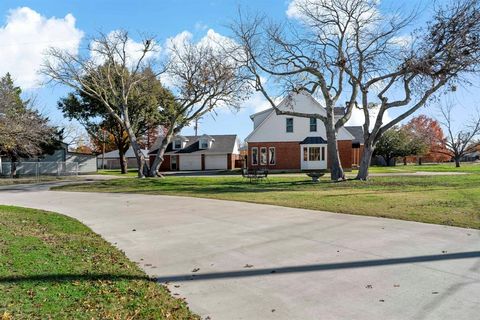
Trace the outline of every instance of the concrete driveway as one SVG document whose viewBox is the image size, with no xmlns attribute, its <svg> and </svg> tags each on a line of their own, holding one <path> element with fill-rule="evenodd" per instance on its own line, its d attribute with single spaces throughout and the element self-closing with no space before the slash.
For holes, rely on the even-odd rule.
<svg viewBox="0 0 480 320">
<path fill-rule="evenodd" d="M 209 319 L 478 319 L 480 304 L 480 231 L 474 230 L 384 219 L 244 203 L 179 197 L 138 195 L 79 193 L 47 191 L 47 187 L 24 186 L 15 190 L 4 189 L 0 191 L 0 203 L 44 209 L 59 212 L 78 219 L 121 249 L 150 275 L 166 283 L 176 297 L 185 297 L 193 311 Z"/>
</svg>

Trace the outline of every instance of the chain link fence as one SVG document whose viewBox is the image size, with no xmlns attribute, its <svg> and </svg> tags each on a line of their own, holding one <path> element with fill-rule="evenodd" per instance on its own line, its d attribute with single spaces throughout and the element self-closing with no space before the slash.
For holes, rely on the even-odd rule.
<svg viewBox="0 0 480 320">
<path fill-rule="evenodd" d="M 0 168 L 0 177 L 12 177 L 12 175 L 15 177 L 34 177 L 38 178 L 41 176 L 78 176 L 79 170 L 79 164 L 76 162 L 19 162 L 15 163 L 7 162 L 2 162 Z"/>
</svg>

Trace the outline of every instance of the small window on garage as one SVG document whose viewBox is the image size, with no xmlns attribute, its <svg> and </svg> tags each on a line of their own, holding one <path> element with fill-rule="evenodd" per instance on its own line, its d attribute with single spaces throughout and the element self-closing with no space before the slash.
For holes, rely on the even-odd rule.
<svg viewBox="0 0 480 320">
<path fill-rule="evenodd" d="M 260 165 L 267 165 L 267 148 L 265 147 L 261 147 L 260 152 Z"/>
<path fill-rule="evenodd" d="M 181 149 L 182 142 L 180 141 L 182 140 L 175 140 L 174 143 L 173 149 L 176 150 Z"/>
<path fill-rule="evenodd" d="M 258 148 L 256 147 L 254 147 L 250 150 L 252 151 L 251 156 L 252 157 L 251 160 L 252 165 L 258 165 Z"/>
<path fill-rule="evenodd" d="M 200 142 L 200 149 L 208 149 L 209 145 L 209 143 L 207 139 L 201 139 Z"/>
<path fill-rule="evenodd" d="M 269 157 L 268 155 L 269 161 L 269 165 L 275 165 L 276 163 L 276 156 L 275 147 L 269 147 Z"/>
</svg>

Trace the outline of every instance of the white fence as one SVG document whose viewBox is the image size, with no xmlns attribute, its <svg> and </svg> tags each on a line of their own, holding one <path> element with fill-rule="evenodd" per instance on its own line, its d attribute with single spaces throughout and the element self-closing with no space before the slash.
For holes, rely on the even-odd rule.
<svg viewBox="0 0 480 320">
<path fill-rule="evenodd" d="M 79 164 L 76 162 L 17 162 L 16 165 L 16 171 L 15 176 L 21 177 L 24 176 L 30 176 L 34 177 L 45 176 L 77 176 L 79 172 Z M 0 169 L 0 176 L 6 177 L 10 177 L 14 168 L 11 162 L 1 162 Z"/>
</svg>

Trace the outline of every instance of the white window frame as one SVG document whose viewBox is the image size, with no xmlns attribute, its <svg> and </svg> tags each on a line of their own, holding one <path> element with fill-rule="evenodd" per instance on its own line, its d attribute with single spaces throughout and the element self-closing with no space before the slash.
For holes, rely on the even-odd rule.
<svg viewBox="0 0 480 320">
<path fill-rule="evenodd" d="M 173 150 L 177 150 L 182 149 L 182 141 L 179 139 L 175 140 L 173 142 Z M 179 147 L 176 146 L 177 142 L 179 142 Z"/>
<path fill-rule="evenodd" d="M 260 153 L 259 164 L 262 166 L 266 166 L 268 163 L 268 158 L 267 147 L 261 147 L 260 149 Z M 263 153 L 264 157 L 262 155 Z M 264 149 L 264 153 L 263 151 Z M 263 161 L 264 160 L 266 161 Z"/>
<path fill-rule="evenodd" d="M 258 166 L 259 160 L 259 158 L 258 147 L 252 147 L 251 150 L 252 151 L 251 158 L 251 162 L 252 166 Z M 254 150 L 256 151 L 254 154 Z M 254 162 L 255 159 L 255 164 Z M 254 156 L 255 154 L 255 158 Z"/>
<path fill-rule="evenodd" d="M 317 132 L 318 130 L 318 122 L 317 118 L 309 118 L 309 131 L 312 132 Z M 313 125 L 312 121 L 313 119 L 315 122 Z M 314 129 L 316 130 L 312 130 L 312 126 L 314 126 Z"/>
<path fill-rule="evenodd" d="M 268 165 L 276 165 L 276 151 L 275 147 L 269 147 L 268 150 Z M 273 150 L 273 157 L 270 156 L 272 155 L 271 150 Z M 272 157 L 273 159 L 273 164 L 272 161 Z"/>
<path fill-rule="evenodd" d="M 286 133 L 293 133 L 294 131 L 294 119 L 293 117 L 284 118 L 286 119 L 285 126 L 286 124 L 285 130 L 286 128 Z M 288 130 L 289 126 L 288 125 L 288 120 L 291 119 L 291 129 L 293 130 L 289 131 Z"/>
<path fill-rule="evenodd" d="M 200 149 L 208 149 L 209 147 L 209 141 L 205 139 L 201 139 L 200 142 Z M 207 146 L 203 146 L 204 143 Z"/>
</svg>

